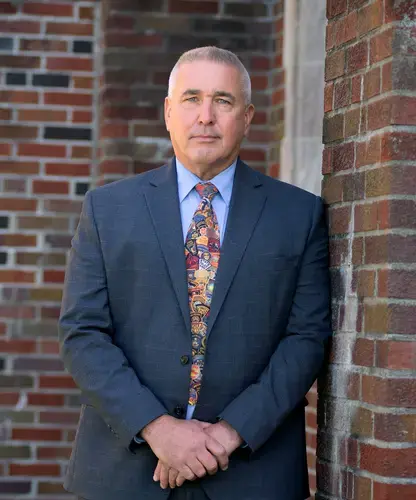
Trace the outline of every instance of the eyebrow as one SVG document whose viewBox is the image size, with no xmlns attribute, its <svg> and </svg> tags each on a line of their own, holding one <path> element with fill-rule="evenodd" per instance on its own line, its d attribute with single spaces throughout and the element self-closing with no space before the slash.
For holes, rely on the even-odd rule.
<svg viewBox="0 0 416 500">
<path fill-rule="evenodd" d="M 230 93 L 225 91 L 220 90 L 214 92 L 213 97 L 226 97 L 232 101 L 234 103 L 236 99 L 234 95 Z M 189 95 L 193 95 L 191 96 L 197 95 L 201 93 L 201 90 L 197 89 L 187 89 L 182 93 L 182 97 Z"/>
</svg>

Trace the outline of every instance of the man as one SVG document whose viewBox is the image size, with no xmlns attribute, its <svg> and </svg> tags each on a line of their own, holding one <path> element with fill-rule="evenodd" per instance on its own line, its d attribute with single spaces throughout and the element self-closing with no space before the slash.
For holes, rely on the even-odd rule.
<svg viewBox="0 0 416 500">
<path fill-rule="evenodd" d="M 320 198 L 253 171 L 238 158 L 240 146 L 254 115 L 248 72 L 234 54 L 212 46 L 185 52 L 172 71 L 164 114 L 176 157 L 168 164 L 153 171 L 95 189 L 87 194 L 70 255 L 60 322 L 62 357 L 85 398 L 65 485 L 67 489 L 89 500 L 187 499 L 236 500 L 303 500 L 309 496 L 304 423 L 305 396 L 320 369 L 330 331 L 327 235 Z"/>
</svg>

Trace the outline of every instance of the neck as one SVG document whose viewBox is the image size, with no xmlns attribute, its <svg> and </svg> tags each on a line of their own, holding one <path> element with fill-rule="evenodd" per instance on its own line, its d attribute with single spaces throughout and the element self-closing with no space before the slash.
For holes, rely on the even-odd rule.
<svg viewBox="0 0 416 500">
<path fill-rule="evenodd" d="M 204 181 L 208 181 L 212 179 L 233 164 L 235 160 L 230 160 L 226 163 L 222 163 L 218 165 L 214 164 L 190 164 L 189 162 L 185 162 L 178 158 L 178 159 L 184 167 L 195 175 L 200 179 Z"/>
</svg>

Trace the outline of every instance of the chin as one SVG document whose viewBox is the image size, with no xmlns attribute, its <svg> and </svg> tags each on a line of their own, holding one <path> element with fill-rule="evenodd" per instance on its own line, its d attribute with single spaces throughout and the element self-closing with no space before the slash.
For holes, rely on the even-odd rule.
<svg viewBox="0 0 416 500">
<path fill-rule="evenodd" d="M 190 156 L 191 161 L 195 161 L 197 163 L 215 163 L 221 160 L 222 156 L 219 152 L 209 148 L 198 148 L 198 150 L 193 151 Z"/>
</svg>

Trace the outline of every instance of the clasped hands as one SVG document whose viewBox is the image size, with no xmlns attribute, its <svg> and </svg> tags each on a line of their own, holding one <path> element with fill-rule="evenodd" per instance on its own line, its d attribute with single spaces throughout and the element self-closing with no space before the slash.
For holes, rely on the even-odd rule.
<svg viewBox="0 0 416 500">
<path fill-rule="evenodd" d="M 159 460 L 152 479 L 160 482 L 161 488 L 173 488 L 181 486 L 187 480 L 191 481 L 203 477 L 207 474 L 213 475 L 220 469 L 224 471 L 228 468 L 228 457 L 243 441 L 237 432 L 225 420 L 212 424 L 195 420 L 180 420 L 168 415 L 163 415 L 146 426 L 142 431 L 141 435 L 147 442 Z"/>
</svg>

